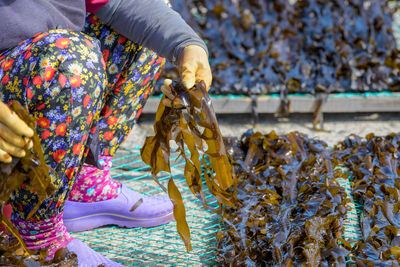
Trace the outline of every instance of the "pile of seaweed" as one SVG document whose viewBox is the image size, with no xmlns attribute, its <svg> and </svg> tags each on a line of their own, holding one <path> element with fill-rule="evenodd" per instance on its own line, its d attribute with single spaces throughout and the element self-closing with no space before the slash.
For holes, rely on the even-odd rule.
<svg viewBox="0 0 400 267">
<path fill-rule="evenodd" d="M 50 168 L 45 162 L 39 137 L 35 131 L 33 138 L 33 150 L 25 148 L 26 156 L 22 158 L 13 158 L 12 163 L 0 163 L 0 225 L 4 226 L 0 231 L 0 266 L 39 266 L 50 266 L 54 267 L 59 266 L 77 266 L 77 260 L 76 255 L 70 252 L 65 248 L 58 250 L 53 260 L 46 260 L 47 250 L 37 251 L 33 251 L 27 248 L 18 231 L 3 212 L 5 207 L 9 202 L 10 198 L 15 190 L 23 184 L 27 189 L 36 193 L 39 199 L 37 204 L 28 215 L 27 219 L 30 219 L 37 210 L 41 203 L 53 193 L 55 189 L 51 182 L 51 177 L 49 176 Z M 30 128 L 35 129 L 35 121 L 21 105 L 17 101 L 13 101 L 10 107 Z"/>
<path fill-rule="evenodd" d="M 344 230 L 343 223 L 346 212 L 347 199 L 344 189 L 336 182 L 335 169 L 335 163 L 325 142 L 309 138 L 301 133 L 295 132 L 279 136 L 273 131 L 268 134 L 254 133 L 250 129 L 240 139 L 234 138 L 227 139 L 228 150 L 235 162 L 234 166 L 238 179 L 237 198 L 242 208 L 238 209 L 224 206 L 222 217 L 225 228 L 218 233 L 218 251 L 217 258 L 218 262 L 234 266 L 300 266 L 304 264 L 308 266 L 340 266 L 344 264 L 349 251 L 343 246 L 339 245 Z"/>
<path fill-rule="evenodd" d="M 152 167 L 153 178 L 162 186 L 157 179 L 157 174 L 161 171 L 171 172 L 170 165 L 171 141 L 175 141 L 178 153 L 185 161 L 185 178 L 192 193 L 200 199 L 204 206 L 220 214 L 223 227 L 218 233 L 217 260 L 220 264 L 234 266 L 343 266 L 351 262 L 361 266 L 389 265 L 396 266 L 400 263 L 400 206 L 399 202 L 400 176 L 400 135 L 395 133 L 382 138 L 370 134 L 364 139 L 352 135 L 331 149 L 326 143 L 297 132 L 279 135 L 274 132 L 263 134 L 249 130 L 239 138 L 234 137 L 222 139 L 211 101 L 202 81 L 187 91 L 179 82 L 168 86 L 175 98 L 173 103 L 181 103 L 181 107 L 165 106 L 165 96 L 161 99 L 154 126 L 155 135 L 147 138 L 141 152 L 142 160 Z M 348 178 L 352 172 L 352 194 L 360 205 L 362 240 L 344 239 L 345 225 L 350 199 L 345 190 L 339 183 L 339 179 Z M 177 221 L 177 229 L 186 245 L 187 250 L 191 250 L 189 226 L 186 221 L 183 200 L 171 176 L 168 185 L 168 193 L 174 204 L 174 214 Z M 209 190 L 219 202 L 219 209 L 214 209 L 207 204 L 202 187 L 203 178 Z"/>
<path fill-rule="evenodd" d="M 398 266 L 400 262 L 400 206 L 399 202 L 400 178 L 400 134 L 391 134 L 385 137 L 381 137 L 370 134 L 363 138 L 351 135 L 331 149 L 324 142 L 309 138 L 305 135 L 295 132 L 283 135 L 254 133 L 249 129 L 241 138 L 226 138 L 226 145 L 233 160 L 238 179 L 237 196 L 239 209 L 224 207 L 222 215 L 224 228 L 218 233 L 218 262 L 235 266 L 299 266 L 305 264 L 311 266 L 341 266 L 350 262 L 359 266 Z M 349 200 L 336 179 L 349 177 L 350 172 L 351 178 L 352 194 L 359 208 L 359 218 L 362 235 L 361 240 L 347 240 L 343 238 L 344 229 L 343 222 L 347 210 L 346 205 Z"/>
<path fill-rule="evenodd" d="M 355 200 L 363 206 L 360 216 L 362 236 L 363 240 L 358 241 L 353 250 L 354 260 L 357 266 L 398 266 L 400 263 L 400 211 L 399 193 L 400 187 L 400 134 L 391 134 L 385 137 L 380 137 L 369 133 L 364 140 L 357 136 L 350 136 L 336 146 L 335 157 L 345 165 L 351 172 L 353 176 L 353 192 Z"/>
<path fill-rule="evenodd" d="M 256 0 L 172 0 L 172 5 L 206 42 L 209 48 L 215 87 L 210 91 L 215 94 L 236 94 L 255 95 L 269 93 L 280 93 L 283 99 L 289 93 L 303 93 L 374 92 L 385 90 L 398 91 L 400 78 L 399 74 L 400 60 L 392 30 L 394 8 L 390 8 L 387 0 L 276 0 L 272 1 Z M 173 79 L 177 79 L 177 70 L 171 65 L 167 65 L 163 76 Z"/>
</svg>

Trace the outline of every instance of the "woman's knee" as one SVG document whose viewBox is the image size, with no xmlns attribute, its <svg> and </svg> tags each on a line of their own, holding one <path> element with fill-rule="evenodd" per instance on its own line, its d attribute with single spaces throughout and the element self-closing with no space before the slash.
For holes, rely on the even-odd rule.
<svg viewBox="0 0 400 267">
<path fill-rule="evenodd" d="M 97 40 L 83 33 L 67 30 L 53 30 L 38 36 L 32 40 L 32 50 L 37 51 L 41 58 L 40 61 L 39 68 L 46 68 L 50 66 L 54 67 L 58 67 L 59 71 L 70 73 L 72 75 L 93 70 L 102 73 L 104 72 L 104 63 L 102 59 L 102 54 Z"/>
<path fill-rule="evenodd" d="M 25 60 L 35 63 L 28 79 L 33 91 L 38 92 L 38 97 L 42 92 L 42 98 L 46 97 L 53 98 L 60 94 L 60 91 L 68 91 L 63 93 L 73 94 L 70 97 L 78 97 L 83 91 L 90 94 L 94 93 L 98 95 L 102 93 L 106 84 L 106 76 L 105 67 L 101 52 L 97 40 L 88 36 L 83 33 L 66 30 L 54 30 L 37 36 L 32 40 L 31 49 L 28 50 L 29 54 L 25 56 Z"/>
</svg>

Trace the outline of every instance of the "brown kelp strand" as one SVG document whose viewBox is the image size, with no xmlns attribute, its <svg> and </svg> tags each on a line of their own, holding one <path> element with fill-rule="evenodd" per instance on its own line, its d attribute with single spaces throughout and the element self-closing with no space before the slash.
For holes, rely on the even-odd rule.
<svg viewBox="0 0 400 267">
<path fill-rule="evenodd" d="M 172 0 L 172 5 L 206 42 L 209 49 L 213 74 L 214 86 L 210 91 L 215 94 L 247 94 L 282 93 L 283 98 L 287 93 L 295 93 L 375 92 L 385 90 L 399 91 L 399 57 L 392 31 L 393 15 L 395 9 L 389 8 L 387 0 L 276 0 L 272 1 L 258 0 Z M 171 65 L 165 67 L 164 76 L 174 79 L 178 77 L 176 69 Z"/>
<path fill-rule="evenodd" d="M 29 212 L 28 219 L 36 211 L 43 200 L 47 198 L 53 193 L 55 189 L 51 182 L 49 174 L 50 169 L 45 162 L 39 138 L 35 131 L 33 138 L 33 149 L 25 149 L 26 155 L 22 158 L 14 158 L 10 164 L 0 163 L 0 205 L 1 211 L 8 202 L 14 191 L 23 184 L 26 189 L 36 193 L 39 199 L 38 204 Z M 8 232 L 6 234 L 0 230 L 0 266 L 37 266 L 38 263 L 43 266 L 77 266 L 76 255 L 68 252 L 65 248 L 57 252 L 54 260 L 46 261 L 46 251 L 37 252 L 29 250 L 24 243 L 17 230 L 2 212 L 0 215 L 0 222 Z M 10 107 L 27 125 L 33 129 L 35 128 L 35 121 L 17 101 L 13 101 Z"/>
<path fill-rule="evenodd" d="M 353 175 L 353 193 L 355 199 L 362 207 L 360 220 L 363 240 L 359 241 L 354 248 L 353 253 L 355 262 L 360 266 L 399 266 L 400 262 L 400 204 L 399 200 L 400 178 L 400 134 L 391 134 L 385 137 L 380 137 L 369 133 L 364 140 L 357 136 L 350 136 L 336 146 L 336 158 L 346 166 Z"/>
<path fill-rule="evenodd" d="M 224 207 L 222 215 L 223 221 L 223 229 L 217 234 L 218 240 L 217 261 L 223 265 L 238 266 L 306 266 L 344 266 L 348 252 L 343 246 L 339 245 L 344 230 L 343 223 L 347 203 L 345 191 L 335 180 L 335 169 L 336 165 L 326 144 L 321 141 L 309 138 L 305 135 L 295 132 L 284 135 L 277 135 L 273 131 L 268 134 L 254 133 L 250 130 L 239 139 L 230 138 L 226 139 L 228 151 L 235 162 L 234 167 L 238 179 L 237 196 L 240 208 Z"/>
<path fill-rule="evenodd" d="M 159 105 L 154 126 L 155 135 L 147 137 L 141 151 L 142 161 L 151 166 L 153 178 L 163 187 L 158 181 L 156 176 L 160 171 L 171 172 L 170 163 L 170 156 L 171 152 L 170 141 L 175 141 L 179 155 L 185 162 L 184 174 L 187 184 L 194 195 L 201 200 L 205 207 L 212 209 L 208 204 L 204 195 L 202 183 L 202 174 L 209 190 L 220 204 L 235 206 L 235 191 L 236 179 L 229 160 L 218 125 L 211 101 L 206 90 L 204 82 L 200 82 L 189 90 L 185 89 L 181 83 L 175 83 L 170 86 L 170 90 L 183 105 L 183 109 L 165 106 L 162 99 Z M 168 194 L 174 205 L 174 216 L 177 222 L 177 230 L 185 243 L 187 250 L 191 250 L 190 233 L 186 220 L 185 210 L 181 195 L 171 175 L 168 185 Z M 186 147 L 190 154 L 186 154 Z"/>
</svg>

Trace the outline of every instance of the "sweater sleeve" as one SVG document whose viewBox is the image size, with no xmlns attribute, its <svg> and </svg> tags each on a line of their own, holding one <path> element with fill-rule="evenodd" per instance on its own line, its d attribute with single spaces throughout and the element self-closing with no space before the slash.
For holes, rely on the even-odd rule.
<svg viewBox="0 0 400 267">
<path fill-rule="evenodd" d="M 161 0 L 111 0 L 95 13 L 102 21 L 116 30 L 131 40 L 141 45 L 153 50 L 159 55 L 166 58 L 171 62 L 175 63 L 183 48 L 189 45 L 196 45 L 200 46 L 208 53 L 207 47 L 203 41 L 183 19 L 179 14 L 169 7 Z"/>
</svg>

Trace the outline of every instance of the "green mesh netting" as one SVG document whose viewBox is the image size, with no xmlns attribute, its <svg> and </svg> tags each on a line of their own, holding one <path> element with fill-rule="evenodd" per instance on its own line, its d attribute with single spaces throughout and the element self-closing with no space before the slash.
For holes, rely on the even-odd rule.
<svg viewBox="0 0 400 267">
<path fill-rule="evenodd" d="M 343 174 L 342 177 L 335 179 L 345 190 L 347 198 L 351 201 L 347 203 L 347 212 L 345 220 L 343 224 L 345 229 L 343 236 L 343 238 L 349 242 L 353 246 L 355 245 L 357 240 L 361 240 L 362 236 L 360 225 L 360 218 L 359 216 L 362 210 L 362 206 L 355 202 L 352 192 L 351 185 L 352 174 L 348 170 L 347 168 L 341 167 L 343 168 L 338 168 L 339 172 Z M 347 258 L 347 263 L 353 266 L 353 259 L 351 253 Z"/>
<path fill-rule="evenodd" d="M 362 237 L 361 230 L 359 222 L 359 215 L 362 210 L 362 206 L 355 202 L 352 192 L 351 184 L 352 174 L 346 169 L 348 168 L 338 168 L 344 175 L 336 180 L 345 190 L 347 197 L 350 201 L 347 205 L 347 212 L 346 217 L 344 223 L 345 230 L 343 238 L 351 242 L 350 244 L 354 245 L 356 240 L 360 240 Z"/>
</svg>

